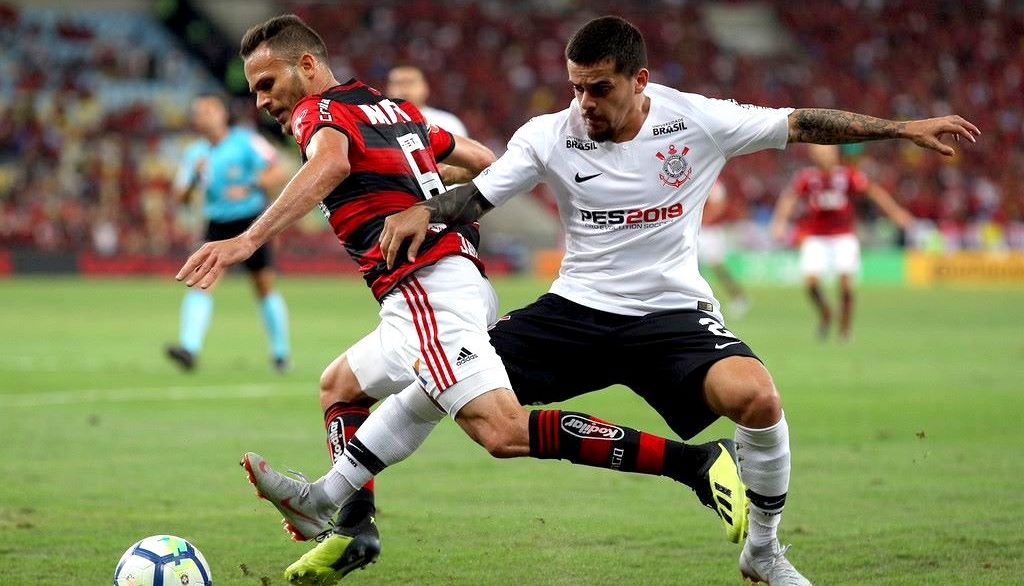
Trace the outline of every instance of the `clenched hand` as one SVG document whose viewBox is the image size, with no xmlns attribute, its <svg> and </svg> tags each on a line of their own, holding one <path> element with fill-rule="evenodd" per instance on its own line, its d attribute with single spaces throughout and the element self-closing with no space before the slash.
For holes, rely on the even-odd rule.
<svg viewBox="0 0 1024 586">
<path fill-rule="evenodd" d="M 388 269 L 393 268 L 398 252 L 406 240 L 410 240 L 407 257 L 410 262 L 414 261 L 420 247 L 426 236 L 430 218 L 430 210 L 420 205 L 415 205 L 400 212 L 387 217 L 379 239 L 381 251 L 385 259 Z"/>
</svg>

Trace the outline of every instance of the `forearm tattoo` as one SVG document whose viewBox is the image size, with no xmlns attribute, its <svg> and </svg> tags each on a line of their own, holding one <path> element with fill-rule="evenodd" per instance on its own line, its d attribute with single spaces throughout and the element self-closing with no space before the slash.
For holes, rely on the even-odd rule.
<svg viewBox="0 0 1024 586">
<path fill-rule="evenodd" d="M 790 142 L 799 142 L 823 144 L 840 144 L 863 141 L 896 138 L 901 136 L 906 123 L 881 119 L 870 116 L 844 111 L 828 109 L 800 109 L 793 112 L 794 127 Z"/>
<path fill-rule="evenodd" d="M 430 210 L 430 221 L 445 223 L 470 223 L 477 220 L 494 207 L 482 195 L 473 183 L 469 183 L 458 187 L 451 191 L 433 197 L 420 204 Z"/>
</svg>

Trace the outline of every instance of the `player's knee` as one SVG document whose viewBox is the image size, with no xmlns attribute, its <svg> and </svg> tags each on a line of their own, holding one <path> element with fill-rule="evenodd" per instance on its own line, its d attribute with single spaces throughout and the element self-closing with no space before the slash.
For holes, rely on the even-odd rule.
<svg viewBox="0 0 1024 586">
<path fill-rule="evenodd" d="M 736 418 L 736 422 L 745 427 L 756 428 L 764 428 L 773 425 L 781 418 L 782 410 L 781 400 L 776 388 L 769 380 L 752 386 L 743 394 L 746 399 Z"/>
<path fill-rule="evenodd" d="M 499 431 L 492 430 L 477 438 L 478 443 L 487 450 L 492 457 L 503 459 L 512 458 L 521 455 L 515 443 L 510 436 Z"/>
<path fill-rule="evenodd" d="M 523 456 L 529 454 L 529 447 L 528 436 L 524 436 L 518 428 L 516 422 L 496 417 L 491 419 L 478 421 L 472 426 L 471 437 L 492 456 L 501 459 Z"/>
<path fill-rule="evenodd" d="M 354 374 L 350 370 L 343 355 L 326 367 L 320 378 L 320 404 L 327 406 L 339 402 L 356 402 L 369 398 L 362 391 Z"/>
<path fill-rule="evenodd" d="M 726 416 L 744 427 L 761 428 L 775 424 L 781 417 L 781 400 L 770 375 L 761 363 L 755 359 L 744 357 L 731 357 L 718 362 L 711 367 L 705 380 L 705 392 L 709 407 L 718 414 Z"/>
<path fill-rule="evenodd" d="M 457 424 L 476 442 L 495 458 L 509 458 L 529 455 L 529 414 L 518 402 L 512 392 L 506 389 L 496 389 L 475 398 L 462 407 L 454 417 Z"/>
</svg>

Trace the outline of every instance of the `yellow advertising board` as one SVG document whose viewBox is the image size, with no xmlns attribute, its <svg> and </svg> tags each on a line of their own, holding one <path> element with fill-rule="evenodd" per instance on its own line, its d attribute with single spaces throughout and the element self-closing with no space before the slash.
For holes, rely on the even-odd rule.
<svg viewBox="0 0 1024 586">
<path fill-rule="evenodd" d="M 907 251 L 906 256 L 906 275 L 908 284 L 912 286 L 927 286 L 937 284 L 1024 284 L 1024 252 L 994 252 L 968 251 L 944 254 L 913 251 Z"/>
</svg>

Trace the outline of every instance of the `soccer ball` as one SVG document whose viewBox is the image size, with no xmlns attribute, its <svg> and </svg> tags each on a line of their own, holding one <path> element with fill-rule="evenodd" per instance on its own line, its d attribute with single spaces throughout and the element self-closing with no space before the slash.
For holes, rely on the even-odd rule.
<svg viewBox="0 0 1024 586">
<path fill-rule="evenodd" d="M 209 566 L 201 552 L 185 539 L 170 535 L 156 535 L 142 539 L 127 549 L 118 562 L 113 577 L 113 586 L 212 586 L 212 579 Z"/>
</svg>

